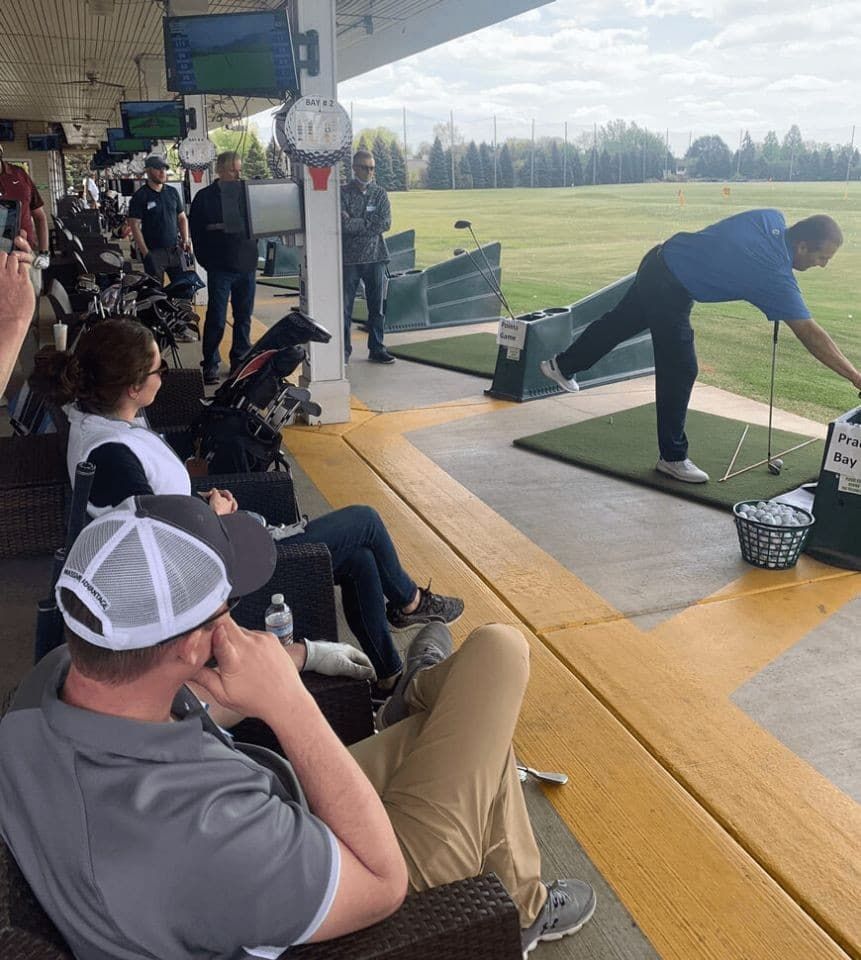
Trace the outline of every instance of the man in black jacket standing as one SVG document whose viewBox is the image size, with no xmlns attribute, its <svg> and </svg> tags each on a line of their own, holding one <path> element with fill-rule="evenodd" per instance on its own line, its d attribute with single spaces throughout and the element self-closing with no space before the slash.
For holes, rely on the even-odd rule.
<svg viewBox="0 0 861 960">
<path fill-rule="evenodd" d="M 220 154 L 216 159 L 217 181 L 197 193 L 191 206 L 190 227 L 197 258 L 208 274 L 208 302 L 203 335 L 203 374 L 205 384 L 216 384 L 219 378 L 219 348 L 225 329 L 228 299 L 231 303 L 233 314 L 233 334 L 230 355 L 231 372 L 250 348 L 250 327 L 255 295 L 257 259 L 257 242 L 241 234 L 225 232 L 220 184 L 238 181 L 241 177 L 242 160 L 237 152 L 229 151 Z"/>
<path fill-rule="evenodd" d="M 373 182 L 375 166 L 373 154 L 366 150 L 358 150 L 353 157 L 353 179 L 341 192 L 342 237 L 343 245 L 343 278 L 345 321 L 345 358 L 348 362 L 351 352 L 351 325 L 353 304 L 360 279 L 364 285 L 367 310 L 369 361 L 377 363 L 390 364 L 396 361 L 383 346 L 384 324 L 383 307 L 386 263 L 390 260 L 383 234 L 391 228 L 391 213 L 389 200 L 385 189 Z"/>
</svg>

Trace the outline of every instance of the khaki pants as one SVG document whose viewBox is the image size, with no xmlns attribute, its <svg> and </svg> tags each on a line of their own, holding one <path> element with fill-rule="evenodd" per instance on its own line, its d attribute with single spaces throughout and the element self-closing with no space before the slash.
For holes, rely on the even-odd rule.
<svg viewBox="0 0 861 960">
<path fill-rule="evenodd" d="M 383 800 L 408 866 L 410 887 L 417 891 L 488 872 L 496 872 L 519 909 L 521 926 L 531 925 L 544 903 L 547 891 L 540 880 L 540 860 L 515 765 L 511 741 L 529 674 L 529 651 L 524 637 L 511 626 L 493 625 L 477 628 L 448 660 L 417 674 L 407 696 L 412 712 L 408 718 L 352 747 L 351 751 Z"/>
</svg>

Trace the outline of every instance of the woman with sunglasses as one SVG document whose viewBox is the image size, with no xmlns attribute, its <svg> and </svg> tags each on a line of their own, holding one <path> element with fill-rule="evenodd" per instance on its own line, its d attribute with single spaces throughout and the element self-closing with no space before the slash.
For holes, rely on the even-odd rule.
<svg viewBox="0 0 861 960">
<path fill-rule="evenodd" d="M 145 409 L 155 398 L 161 386 L 161 375 L 165 368 L 150 330 L 133 320 L 107 320 L 82 335 L 74 354 L 58 353 L 53 359 L 54 398 L 64 404 L 70 424 L 67 464 L 72 478 L 78 461 L 88 460 L 97 466 L 88 511 L 98 516 L 133 495 L 192 493 L 188 470 L 168 444 L 145 423 Z M 292 543 L 323 543 L 331 553 L 335 582 L 341 585 L 345 619 L 375 668 L 380 692 L 392 690 L 404 667 L 390 631 L 430 622 L 452 623 L 462 615 L 462 600 L 438 595 L 418 586 L 403 568 L 386 527 L 373 508 L 356 505 L 336 510 L 309 521 L 304 532 L 290 539 Z M 231 513 L 238 507 L 230 492 L 212 489 L 206 496 L 217 514 Z"/>
</svg>

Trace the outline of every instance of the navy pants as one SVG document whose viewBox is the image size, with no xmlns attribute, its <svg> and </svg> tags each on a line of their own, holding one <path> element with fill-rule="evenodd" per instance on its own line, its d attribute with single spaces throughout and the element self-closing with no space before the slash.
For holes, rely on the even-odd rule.
<svg viewBox="0 0 861 960">
<path fill-rule="evenodd" d="M 366 506 L 350 506 L 326 514 L 309 522 L 304 533 L 289 539 L 290 543 L 323 543 L 331 553 L 335 582 L 341 586 L 344 611 L 348 624 L 371 661 L 380 680 L 395 675 L 402 669 L 402 662 L 392 639 L 386 615 L 386 599 L 397 607 L 407 606 L 414 598 L 417 586 L 402 567 L 393 543 L 381 518 L 375 510 Z"/>
<path fill-rule="evenodd" d="M 351 339 L 351 328 L 353 305 L 360 280 L 364 285 L 368 317 L 368 347 L 370 355 L 378 354 L 383 350 L 384 324 L 383 308 L 385 283 L 385 262 L 380 262 L 343 265 L 344 318 L 345 327 L 344 334 L 345 356 L 348 360 L 352 352 Z"/>
<path fill-rule="evenodd" d="M 233 336 L 229 357 L 231 370 L 236 366 L 251 347 L 250 338 L 251 315 L 253 311 L 256 283 L 256 271 L 240 272 L 214 269 L 207 272 L 208 303 L 205 320 L 202 348 L 204 370 L 217 370 L 219 365 L 219 347 L 225 331 L 228 300 L 231 304 L 233 312 Z"/>
<path fill-rule="evenodd" d="M 648 328 L 652 337 L 655 363 L 657 428 L 660 457 L 667 461 L 679 461 L 687 458 L 688 444 L 685 429 L 687 408 L 698 368 L 690 317 L 693 301 L 687 291 L 664 265 L 659 246 L 649 251 L 640 264 L 634 282 L 618 305 L 588 326 L 573 344 L 556 358 L 559 368 L 566 378 L 588 369 L 616 346 Z"/>
</svg>

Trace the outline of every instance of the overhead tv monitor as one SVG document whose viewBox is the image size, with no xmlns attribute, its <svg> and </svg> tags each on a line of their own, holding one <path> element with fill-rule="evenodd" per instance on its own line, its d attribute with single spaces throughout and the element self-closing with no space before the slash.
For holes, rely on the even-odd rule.
<svg viewBox="0 0 861 960">
<path fill-rule="evenodd" d="M 223 94 L 256 97 L 281 98 L 288 92 L 294 95 L 299 92 L 298 78 L 288 19 L 284 8 L 240 13 L 168 17 L 164 18 L 164 43 L 166 67 L 167 89 L 184 94 Z"/>
<path fill-rule="evenodd" d="M 11 120 L 0 119 L 0 141 L 12 141 L 15 139 L 14 128 L 14 122 Z"/>
<path fill-rule="evenodd" d="M 187 134 L 184 105 L 181 101 L 168 100 L 164 101 L 122 101 L 120 105 L 123 129 L 127 138 L 135 139 L 164 140 L 175 140 L 184 138 Z"/>
<path fill-rule="evenodd" d="M 142 152 L 147 152 L 151 149 L 152 141 L 148 139 L 140 138 L 131 138 L 126 136 L 124 128 L 107 128 L 107 136 L 108 152 L 112 154 L 132 154 Z"/>
<path fill-rule="evenodd" d="M 60 149 L 60 137 L 56 134 L 28 134 L 27 139 L 28 151 L 51 151 Z"/>
</svg>

